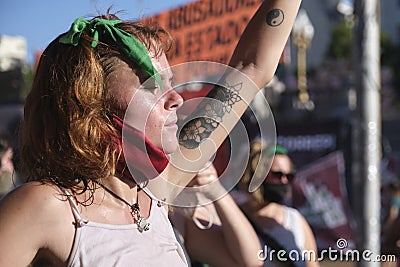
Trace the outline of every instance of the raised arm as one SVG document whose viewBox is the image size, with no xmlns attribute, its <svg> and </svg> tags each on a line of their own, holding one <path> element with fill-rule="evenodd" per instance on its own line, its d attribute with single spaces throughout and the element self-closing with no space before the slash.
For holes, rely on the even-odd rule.
<svg viewBox="0 0 400 267">
<path fill-rule="evenodd" d="M 219 84 L 214 87 L 207 96 L 198 106 L 196 110 L 187 120 L 181 130 L 179 136 L 180 149 L 171 156 L 170 163 L 161 175 L 172 184 L 178 185 L 172 193 L 170 189 L 164 189 L 161 181 L 154 180 L 150 186 L 151 190 L 158 191 L 155 195 L 170 202 L 175 198 L 194 176 L 196 172 L 209 160 L 228 135 L 259 90 L 271 80 L 275 72 L 284 47 L 289 35 L 302 0 L 268 0 L 263 2 L 249 23 L 240 39 L 229 64 L 232 68 L 227 68 L 221 78 Z M 187 172 L 187 166 L 191 166 L 191 170 Z"/>
<path fill-rule="evenodd" d="M 243 33 L 237 45 L 229 64 L 231 66 L 245 74 L 260 88 L 264 87 L 273 77 L 280 59 L 282 52 L 287 41 L 296 17 L 301 1 L 302 0 L 265 0 L 262 4 L 248 24 Z"/>
<path fill-rule="evenodd" d="M 181 148 L 196 149 L 205 139 L 210 138 L 218 147 L 227 136 L 229 132 L 237 122 L 257 93 L 262 88 L 271 80 L 275 72 L 284 47 L 289 35 L 302 0 L 270 0 L 263 2 L 245 29 L 237 45 L 229 64 L 233 68 L 227 68 L 218 85 L 213 88 L 204 100 L 193 114 L 189 123 L 184 126 L 179 137 Z M 200 129 L 199 125 L 207 129 L 197 136 L 193 136 L 193 129 Z M 214 131 L 219 133 L 213 136 Z"/>
</svg>

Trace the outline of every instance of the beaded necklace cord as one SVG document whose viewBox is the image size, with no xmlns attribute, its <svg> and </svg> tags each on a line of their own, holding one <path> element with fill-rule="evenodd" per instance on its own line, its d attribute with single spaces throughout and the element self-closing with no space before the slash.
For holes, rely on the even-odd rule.
<svg viewBox="0 0 400 267">
<path fill-rule="evenodd" d="M 119 200 L 124 203 L 130 207 L 130 212 L 133 219 L 138 228 L 139 232 L 148 231 L 150 225 L 145 218 L 141 216 L 140 211 L 140 207 L 138 202 L 138 198 L 137 198 L 135 203 L 131 204 L 127 201 L 114 192 L 113 191 L 102 184 L 96 181 L 93 181 L 101 187 L 107 192 L 115 198 Z"/>
</svg>

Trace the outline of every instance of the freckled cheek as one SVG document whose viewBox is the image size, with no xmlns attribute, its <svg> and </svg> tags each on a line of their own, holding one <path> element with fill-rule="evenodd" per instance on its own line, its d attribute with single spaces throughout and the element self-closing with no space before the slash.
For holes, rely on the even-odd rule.
<svg viewBox="0 0 400 267">
<path fill-rule="evenodd" d="M 145 133 L 146 137 L 152 141 L 156 145 L 161 143 L 161 136 L 163 125 L 160 120 L 157 120 L 157 115 L 155 116 L 152 114 L 147 118 L 145 128 Z"/>
<path fill-rule="evenodd" d="M 152 117 L 153 115 L 151 111 L 151 106 L 146 103 L 147 102 L 139 101 L 135 101 L 130 103 L 129 108 L 127 111 L 127 116 L 131 125 L 137 128 L 142 131 L 148 131 L 152 126 L 153 128 Z"/>
<path fill-rule="evenodd" d="M 152 135 L 150 136 L 160 135 L 161 127 L 155 124 L 150 120 L 149 119 L 146 123 L 145 129 L 146 133 L 146 135 Z"/>
</svg>

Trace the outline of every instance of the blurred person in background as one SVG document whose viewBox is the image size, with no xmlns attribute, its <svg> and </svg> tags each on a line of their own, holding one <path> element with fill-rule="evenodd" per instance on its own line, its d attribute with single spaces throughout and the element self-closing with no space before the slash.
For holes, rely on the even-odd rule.
<svg viewBox="0 0 400 267">
<path fill-rule="evenodd" d="M 383 189 L 383 193 L 388 199 L 388 211 L 386 217 L 383 222 L 383 231 L 387 230 L 385 229 L 389 227 L 390 227 L 397 218 L 399 218 L 400 203 L 400 180 L 396 179 L 397 180 L 390 181 Z"/>
<path fill-rule="evenodd" d="M 382 255 L 394 255 L 398 262 L 388 261 L 382 262 L 382 267 L 393 267 L 400 266 L 400 218 L 399 214 L 400 206 L 400 181 L 396 176 L 396 178 L 383 187 L 383 195 L 388 198 L 388 208 L 387 214 L 382 223 L 381 250 Z"/>
<path fill-rule="evenodd" d="M 292 182 L 295 177 L 295 169 L 286 149 L 280 146 L 270 147 L 268 148 L 264 140 L 257 138 L 251 142 L 250 149 L 250 158 L 242 179 L 240 181 L 235 196 L 236 201 L 252 223 L 260 238 L 263 247 L 264 253 L 265 266 L 320 266 L 317 260 L 318 255 L 315 238 L 309 225 L 305 219 L 297 210 L 286 205 L 287 201 L 290 196 Z M 269 158 L 273 157 L 270 169 L 261 186 L 251 193 L 248 192 L 248 187 L 254 175 L 266 174 L 266 161 L 271 160 L 262 158 L 263 154 Z M 288 260 L 283 261 L 276 257 L 278 251 L 286 251 L 287 253 L 283 258 Z M 300 255 L 299 260 L 289 260 L 289 252 L 292 255 Z M 307 251 L 305 260 L 301 256 L 303 251 Z"/>
</svg>

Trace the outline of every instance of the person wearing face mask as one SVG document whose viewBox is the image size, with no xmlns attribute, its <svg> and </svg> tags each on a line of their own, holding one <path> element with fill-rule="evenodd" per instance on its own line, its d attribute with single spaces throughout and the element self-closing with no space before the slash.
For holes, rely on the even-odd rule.
<svg viewBox="0 0 400 267">
<path fill-rule="evenodd" d="M 294 166 L 290 158 L 286 149 L 280 146 L 267 147 L 265 141 L 256 138 L 251 144 L 248 164 L 242 178 L 239 183 L 237 193 L 235 199 L 238 204 L 252 223 L 259 236 L 263 249 L 263 254 L 258 254 L 264 261 L 266 266 L 319 266 L 317 259 L 318 258 L 316 244 L 314 236 L 309 225 L 301 214 L 297 210 L 286 205 L 290 197 L 291 185 L 295 177 Z M 261 186 L 251 193 L 248 192 L 250 181 L 256 176 L 267 174 Z M 269 171 L 266 169 L 270 166 Z"/>
<path fill-rule="evenodd" d="M 275 162 L 273 162 L 274 166 L 269 172 L 263 184 L 263 196 L 266 201 L 273 203 L 286 204 L 290 195 L 290 189 L 291 183 L 295 177 L 294 167 L 290 159 L 287 155 L 287 150 L 279 145 L 274 148 L 268 150 L 267 156 L 273 156 L 275 153 Z"/>
</svg>

